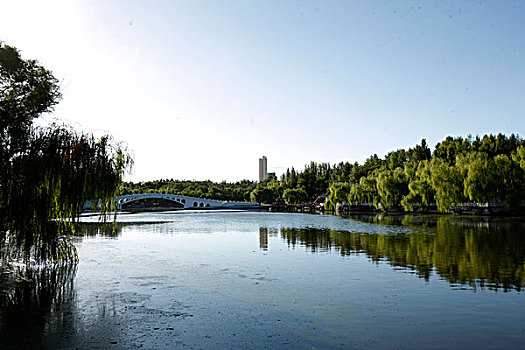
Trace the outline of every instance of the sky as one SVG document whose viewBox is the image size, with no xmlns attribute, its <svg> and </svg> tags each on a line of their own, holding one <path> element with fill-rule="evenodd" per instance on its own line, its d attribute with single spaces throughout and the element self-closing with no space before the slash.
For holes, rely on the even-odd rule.
<svg viewBox="0 0 525 350">
<path fill-rule="evenodd" d="M 43 122 L 61 121 L 97 135 L 109 134 L 132 150 L 135 165 L 125 180 L 138 181 L 161 179 L 230 181 L 258 179 L 258 159 L 264 155 L 268 158 L 268 171 L 280 175 L 288 168 L 302 169 L 310 161 L 334 163 L 345 161 L 363 163 L 372 153 L 382 156 L 396 149 L 413 147 L 425 138 L 432 147 L 446 137 L 501 133 L 525 135 L 525 1 L 248 1 L 171 1 L 74 1 L 5 1 L 0 2 L 0 41 L 18 48 L 25 59 L 36 59 L 60 80 L 64 98 L 52 114 L 44 116 Z"/>
</svg>

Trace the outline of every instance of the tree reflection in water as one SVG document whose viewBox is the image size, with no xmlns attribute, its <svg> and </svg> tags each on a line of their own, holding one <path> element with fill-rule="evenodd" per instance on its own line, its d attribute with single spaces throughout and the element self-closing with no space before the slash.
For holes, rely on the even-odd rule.
<svg viewBox="0 0 525 350">
<path fill-rule="evenodd" d="M 122 232 L 123 224 L 119 223 L 106 223 L 94 222 L 92 223 L 78 223 L 75 232 L 75 236 L 80 237 L 87 237 L 100 236 L 110 238 L 117 238 Z"/>
<path fill-rule="evenodd" d="M 38 264 L 34 263 L 28 264 L 17 263 L 6 259 L 0 262 L 0 348 L 35 348 L 43 346 L 51 348 L 64 342 L 64 337 L 70 337 L 74 338 L 79 326 L 75 317 L 76 310 L 74 281 L 77 269 L 77 260 Z M 116 224 L 96 224 L 79 224 L 76 230 L 76 237 L 89 236 L 119 237 L 122 227 Z"/>
<path fill-rule="evenodd" d="M 24 265 L 16 266 L 4 264 L 0 265 L 0 346 L 5 347 L 11 347 L 22 348 L 33 347 L 41 343 L 43 339 L 55 336 L 58 329 L 74 329 L 74 318 L 71 309 L 75 294 L 73 283 L 77 268 L 77 263 L 74 261 L 65 263 L 42 264 L 35 266 L 28 266 Z"/>
<path fill-rule="evenodd" d="M 380 225 L 402 225 L 411 229 L 408 233 L 404 231 L 394 234 L 368 233 L 309 228 L 281 228 L 281 236 L 290 245 L 302 244 L 313 252 L 334 250 L 345 256 L 355 254 L 364 254 L 374 262 L 386 261 L 392 266 L 405 268 L 415 272 L 420 277 L 428 281 L 433 273 L 448 281 L 452 286 L 469 286 L 473 288 L 484 288 L 507 291 L 513 290 L 520 291 L 524 285 L 525 275 L 525 225 L 523 221 L 488 218 L 484 219 L 444 216 L 405 216 L 357 215 L 350 218 L 362 222 Z"/>
</svg>

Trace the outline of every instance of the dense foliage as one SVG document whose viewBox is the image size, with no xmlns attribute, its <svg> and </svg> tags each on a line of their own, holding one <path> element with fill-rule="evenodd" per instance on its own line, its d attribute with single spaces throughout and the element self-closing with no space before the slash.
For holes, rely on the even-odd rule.
<svg viewBox="0 0 525 350">
<path fill-rule="evenodd" d="M 513 134 L 508 137 L 502 134 L 471 137 L 448 137 L 431 150 L 424 139 L 416 146 L 407 150 L 401 149 L 388 153 L 383 159 L 373 154 L 363 164 L 344 162 L 334 164 L 310 162 L 301 172 L 290 168 L 278 179 L 272 178 L 259 183 L 246 180 L 234 183 L 203 181 L 162 180 L 137 183 L 125 183 L 123 193 L 169 193 L 223 200 L 248 201 L 271 204 L 280 198 L 291 204 L 315 201 L 320 196 L 327 196 L 326 209 L 333 210 L 339 202 L 357 205 L 370 205 L 384 209 L 392 208 L 409 211 L 432 205 L 442 212 L 448 212 L 454 204 L 472 202 L 479 203 L 500 202 L 509 207 L 520 206 L 525 195 L 525 141 Z"/>
<path fill-rule="evenodd" d="M 132 183 L 134 182 L 125 182 L 122 187 L 122 194 L 153 193 L 162 193 L 183 195 L 192 197 L 213 199 L 229 201 L 248 201 L 250 198 L 250 194 L 257 184 L 253 181 L 245 180 L 233 183 L 223 182 L 179 180 L 167 179 L 151 181 Z"/>
<path fill-rule="evenodd" d="M 435 203 L 439 211 L 448 212 L 454 204 L 469 202 L 481 203 L 492 202 L 503 202 L 507 207 L 519 206 L 525 192 L 525 174 L 522 160 L 525 150 L 523 140 L 513 134 L 509 137 L 500 134 L 480 137 L 448 137 L 442 142 L 437 144 L 432 155 L 423 140 L 422 144 L 408 151 L 400 150 L 388 154 L 384 160 L 380 159 L 377 167 L 363 174 L 360 178 L 347 181 L 347 192 L 342 194 L 337 192 L 341 185 L 333 184 L 330 190 L 330 201 L 332 205 L 346 196 L 349 203 L 372 203 L 385 209 L 402 205 L 405 210 L 411 210 Z"/>
<path fill-rule="evenodd" d="M 433 153 L 423 139 L 419 145 L 407 150 L 401 149 L 388 153 L 383 159 L 375 155 L 368 158 L 363 164 L 343 162 L 334 165 L 310 162 L 301 173 L 289 168 L 280 180 L 272 180 L 258 184 L 252 194 L 252 200 L 269 204 L 281 195 L 287 203 L 314 201 L 319 195 L 328 195 L 327 208 L 334 209 L 337 203 L 348 203 L 356 205 L 368 204 L 385 209 L 396 208 L 410 211 L 432 204 L 441 212 L 448 212 L 454 204 L 469 202 L 483 203 L 490 202 L 502 202 L 508 207 L 520 206 L 525 195 L 525 142 L 513 134 L 508 137 L 502 134 L 479 137 L 449 137 L 437 144 Z"/>
<path fill-rule="evenodd" d="M 22 258 L 27 261 L 32 258 L 40 261 L 50 259 L 67 259 L 76 257 L 74 247 L 67 239 L 67 233 L 73 229 L 73 223 L 80 213 L 85 202 L 92 199 L 96 204 L 100 198 L 102 212 L 108 212 L 113 197 L 121 182 L 123 172 L 131 161 L 125 150 L 108 137 L 96 138 L 92 135 L 75 131 L 70 127 L 54 124 L 37 128 L 32 122 L 44 113 L 51 112 L 60 99 L 59 84 L 53 74 L 33 60 L 23 60 L 17 50 L 0 42 L 0 249 L 3 258 Z"/>
</svg>

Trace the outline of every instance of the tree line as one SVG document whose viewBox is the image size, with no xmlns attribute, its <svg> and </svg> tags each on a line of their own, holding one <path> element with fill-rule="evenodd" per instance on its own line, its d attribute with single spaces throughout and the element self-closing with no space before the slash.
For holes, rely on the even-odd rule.
<svg viewBox="0 0 525 350">
<path fill-rule="evenodd" d="M 256 182 L 248 180 L 244 180 L 230 183 L 225 181 L 221 182 L 205 181 L 176 180 L 170 179 L 160 179 L 160 180 L 137 182 L 124 182 L 122 186 L 121 194 L 156 193 L 174 194 L 200 198 L 214 199 L 228 201 L 250 201 L 250 194 L 256 186 Z"/>
<path fill-rule="evenodd" d="M 525 195 L 525 141 L 515 134 L 508 136 L 501 134 L 495 135 L 456 137 L 449 136 L 431 150 L 424 139 L 412 148 L 394 150 L 382 158 L 375 154 L 369 157 L 363 164 L 344 162 L 338 164 L 318 163 L 312 162 L 306 165 L 303 171 L 297 171 L 293 168 L 287 170 L 280 180 L 272 180 L 257 184 L 250 199 L 268 204 L 281 195 L 287 203 L 311 202 L 321 195 L 327 195 L 326 209 L 331 210 L 335 209 L 338 203 L 348 203 L 352 205 L 370 205 L 384 209 L 394 208 L 407 211 L 435 204 L 440 212 L 448 212 L 454 204 L 469 202 L 483 203 L 490 202 L 502 202 L 508 207 L 520 206 Z"/>
<path fill-rule="evenodd" d="M 448 137 L 436 145 L 432 153 L 423 139 L 420 145 L 406 151 L 402 149 L 387 154 L 383 160 L 374 155 L 364 163 L 365 170 L 358 176 L 345 181 L 335 181 L 330 185 L 328 206 L 334 207 L 336 203 L 347 202 L 352 204 L 369 203 L 385 209 L 398 207 L 408 211 L 434 204 L 440 212 L 448 212 L 454 204 L 469 202 L 481 203 L 494 202 L 502 202 L 508 207 L 515 207 L 521 205 L 525 192 L 525 143 L 521 138 L 513 134 L 508 137 L 503 134 L 471 137 Z"/>
<path fill-rule="evenodd" d="M 277 198 L 282 197 L 286 203 L 291 204 L 315 201 L 320 196 L 328 196 L 328 209 L 333 209 L 337 203 L 352 202 L 373 202 L 374 196 L 371 189 L 376 185 L 365 179 L 371 174 L 386 169 L 395 169 L 410 161 L 414 162 L 431 158 L 431 153 L 424 139 L 421 144 L 407 151 L 401 150 L 389 153 L 383 160 L 375 154 L 367 159 L 362 165 L 358 163 L 342 162 L 336 164 L 311 162 L 301 171 L 297 171 L 293 167 L 286 170 L 279 180 L 271 179 L 257 184 L 251 195 L 251 200 L 263 203 L 272 203 Z M 349 194 L 353 187 L 353 193 L 361 197 L 349 199 Z M 355 187 L 362 182 L 363 186 L 359 188 Z"/>
<path fill-rule="evenodd" d="M 440 212 L 448 212 L 454 204 L 469 202 L 483 203 L 490 202 L 502 202 L 508 207 L 520 206 L 525 195 L 525 141 L 515 134 L 508 136 L 500 133 L 496 135 L 447 137 L 431 150 L 424 139 L 412 148 L 392 151 L 382 158 L 375 154 L 369 157 L 363 164 L 346 162 L 335 164 L 310 162 L 300 171 L 289 167 L 280 179 L 272 178 L 259 183 L 247 180 L 232 183 L 205 181 L 160 180 L 136 183 L 126 182 L 123 186 L 123 194 L 160 192 L 223 200 L 256 202 L 270 204 L 281 198 L 288 204 L 313 202 L 320 196 L 327 196 L 326 209 L 333 211 L 338 203 L 348 203 L 352 205 L 370 205 L 378 208 L 411 211 L 434 204 Z"/>
</svg>

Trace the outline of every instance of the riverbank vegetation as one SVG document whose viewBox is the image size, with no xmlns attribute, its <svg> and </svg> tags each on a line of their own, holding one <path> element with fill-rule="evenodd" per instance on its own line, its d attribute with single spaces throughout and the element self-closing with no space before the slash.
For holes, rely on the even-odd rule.
<svg viewBox="0 0 525 350">
<path fill-rule="evenodd" d="M 136 183 L 124 183 L 124 193 L 162 192 L 224 200 L 249 201 L 271 204 L 279 197 L 290 204 L 316 201 L 319 196 L 327 196 L 326 209 L 334 210 L 339 202 L 354 205 L 367 205 L 386 210 L 390 209 L 412 211 L 432 206 L 441 212 L 449 212 L 454 204 L 498 202 L 508 207 L 517 207 L 523 205 L 522 201 L 525 196 L 525 141 L 516 135 L 493 134 L 481 136 L 449 137 L 438 143 L 432 151 L 424 139 L 412 148 L 394 150 L 382 158 L 375 154 L 369 157 L 363 164 L 346 162 L 335 164 L 310 162 L 301 172 L 290 168 L 278 179 L 272 179 L 259 183 L 246 180 L 235 183 L 216 183 L 209 181 L 185 181 L 165 180 Z"/>
<path fill-rule="evenodd" d="M 232 183 L 224 182 L 178 180 L 168 179 L 160 179 L 162 180 L 149 181 L 133 183 L 134 182 L 125 182 L 122 187 L 122 194 L 155 193 L 160 193 L 175 194 L 193 197 L 214 199 L 228 201 L 250 201 L 250 194 L 256 186 L 256 182 L 248 180 L 244 180 Z"/>
<path fill-rule="evenodd" d="M 375 206 L 385 209 L 394 208 L 401 208 L 407 211 L 424 208 L 431 204 L 435 204 L 439 212 L 448 212 L 454 204 L 469 202 L 481 203 L 494 202 L 501 202 L 507 207 L 516 207 L 522 205 L 525 192 L 525 142 L 517 136 L 499 134 L 480 137 L 448 137 L 437 145 L 431 153 L 424 140 L 419 145 L 406 151 L 402 149 L 388 153 L 383 160 L 372 156 L 364 163 L 371 165 L 360 176 L 344 181 L 333 182 L 330 186 L 328 206 L 333 208 L 337 203 L 348 202 L 352 204 L 371 203 Z"/>
<path fill-rule="evenodd" d="M 392 209 L 411 211 L 433 205 L 441 212 L 448 212 L 454 204 L 469 202 L 481 203 L 499 202 L 508 207 L 520 206 L 525 195 L 525 142 L 519 137 L 513 134 L 509 136 L 499 134 L 471 137 L 448 137 L 431 150 L 424 139 L 413 148 L 396 150 L 381 158 L 376 155 L 371 156 L 362 164 L 340 163 L 335 165 L 311 163 L 301 172 L 296 172 L 293 168 L 285 173 L 280 180 L 258 184 L 252 195 L 252 199 L 267 203 L 277 196 L 281 196 L 289 203 L 312 201 L 320 195 L 327 194 L 326 208 L 333 211 L 339 203 L 348 203 L 352 205 L 371 205 L 385 210 Z"/>
<path fill-rule="evenodd" d="M 67 260 L 76 259 L 76 251 L 68 239 L 68 233 L 74 230 L 74 224 L 87 200 L 97 201 L 101 198 L 100 209 L 104 213 L 111 209 L 111 202 L 122 181 L 123 172 L 132 162 L 125 149 L 108 136 L 97 138 L 90 134 L 77 131 L 68 126 L 55 123 L 45 126 L 35 126 L 34 121 L 43 115 L 52 111 L 61 98 L 59 81 L 50 72 L 34 60 L 24 60 L 17 49 L 0 42 L 0 251 L 2 262 L 13 259 L 28 261 Z"/>
</svg>

